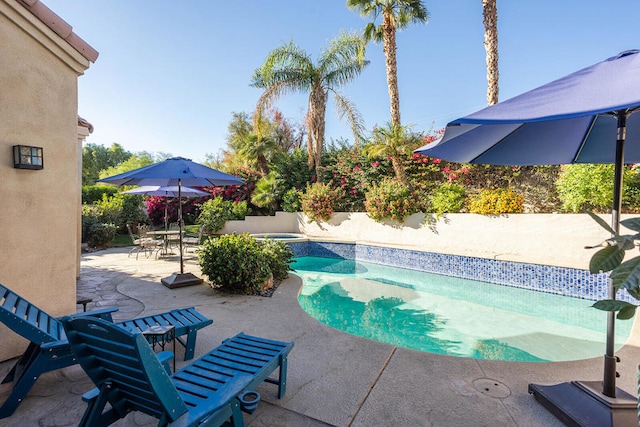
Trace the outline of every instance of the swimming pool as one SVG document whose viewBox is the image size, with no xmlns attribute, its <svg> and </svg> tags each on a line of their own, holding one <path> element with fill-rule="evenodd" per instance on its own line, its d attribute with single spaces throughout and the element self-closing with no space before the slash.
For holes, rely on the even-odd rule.
<svg viewBox="0 0 640 427">
<path fill-rule="evenodd" d="M 401 347 L 428 352 L 483 359 L 536 362 L 574 360 L 600 356 L 604 353 L 606 337 L 606 313 L 590 307 L 593 301 L 557 295 L 477 281 L 344 259 L 312 257 L 298 257 L 293 265 L 296 274 L 304 280 L 299 297 L 300 306 L 310 315 L 323 323 L 348 333 Z M 629 338 L 633 320 L 616 322 L 616 344 L 619 349 Z"/>
</svg>

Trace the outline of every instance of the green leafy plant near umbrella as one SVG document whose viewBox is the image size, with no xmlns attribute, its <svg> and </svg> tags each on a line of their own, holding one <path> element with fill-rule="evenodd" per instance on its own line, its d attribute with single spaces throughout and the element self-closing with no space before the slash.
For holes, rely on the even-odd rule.
<svg viewBox="0 0 640 427">
<path fill-rule="evenodd" d="M 259 241 L 247 233 L 237 235 L 229 234 L 205 241 L 198 253 L 199 262 L 203 274 L 208 276 L 212 287 L 222 289 L 229 292 L 245 294 L 255 294 L 264 288 L 270 277 L 277 283 L 287 278 L 290 265 L 293 260 L 293 252 L 286 243 L 271 240 Z"/>
<path fill-rule="evenodd" d="M 620 221 L 620 224 L 637 233 L 632 235 L 621 235 L 617 233 L 603 220 L 592 212 L 587 212 L 598 224 L 611 233 L 612 237 L 606 240 L 599 246 L 603 247 L 591 257 L 589 269 L 592 274 L 604 272 L 610 272 L 609 276 L 616 291 L 626 289 L 629 294 L 637 300 L 640 300 L 640 256 L 624 261 L 625 253 L 636 248 L 636 240 L 640 240 L 640 218 L 633 218 Z M 638 306 L 625 301 L 610 299 L 596 301 L 593 307 L 604 311 L 617 312 L 617 319 L 632 319 Z"/>
</svg>

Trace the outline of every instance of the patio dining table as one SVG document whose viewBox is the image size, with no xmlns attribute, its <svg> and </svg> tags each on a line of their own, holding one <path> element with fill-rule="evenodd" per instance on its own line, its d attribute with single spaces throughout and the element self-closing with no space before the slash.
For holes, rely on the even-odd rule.
<svg viewBox="0 0 640 427">
<path fill-rule="evenodd" d="M 161 255 L 168 255 L 173 252 L 169 252 L 170 248 L 170 243 L 172 239 L 180 235 L 180 230 L 156 230 L 154 231 L 149 231 L 147 235 L 151 235 L 155 237 L 159 237 L 163 238 L 164 242 L 158 253 Z M 185 232 L 183 229 L 182 233 L 184 236 Z"/>
</svg>

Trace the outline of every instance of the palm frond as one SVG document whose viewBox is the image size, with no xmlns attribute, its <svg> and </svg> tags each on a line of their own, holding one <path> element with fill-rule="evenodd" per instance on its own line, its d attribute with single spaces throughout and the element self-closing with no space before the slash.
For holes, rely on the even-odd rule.
<svg viewBox="0 0 640 427">
<path fill-rule="evenodd" d="M 269 53 L 262 66 L 254 72 L 254 77 L 258 76 L 261 87 L 267 87 L 272 84 L 286 80 L 291 80 L 302 76 L 309 75 L 314 68 L 313 62 L 306 52 L 291 42 L 273 50 Z"/>
<path fill-rule="evenodd" d="M 355 145 L 364 140 L 364 130 L 365 132 L 364 120 L 361 114 L 356 108 L 354 103 L 349 99 L 334 91 L 334 98 L 338 115 L 340 119 L 346 117 L 349 123 L 354 136 Z"/>
<path fill-rule="evenodd" d="M 371 153 L 377 153 L 374 155 L 388 155 L 392 153 L 403 154 L 409 154 L 420 142 L 420 134 L 411 131 L 412 125 L 401 125 L 390 122 L 386 122 L 384 126 L 376 128 L 372 134 L 370 143 L 367 147 L 367 152 L 371 155 Z"/>
<path fill-rule="evenodd" d="M 347 0 L 347 7 L 350 9 L 359 11 L 362 17 L 371 17 L 374 22 L 377 18 L 381 10 L 378 6 L 377 1 L 365 0 Z"/>
<path fill-rule="evenodd" d="M 353 10 L 357 10 L 363 18 L 367 18 L 371 20 L 365 27 L 363 33 L 366 41 L 374 40 L 376 43 L 383 42 L 382 31 L 382 24 L 376 25 L 376 21 L 381 16 L 387 13 L 395 29 L 403 29 L 407 27 L 412 23 L 416 24 L 428 22 L 429 15 L 426 8 L 421 0 L 347 0 L 347 7 Z"/>
<path fill-rule="evenodd" d="M 325 86 L 331 89 L 335 89 L 355 79 L 369 63 L 365 58 L 365 53 L 366 45 L 363 37 L 359 35 L 342 33 L 342 35 L 332 41 L 330 47 L 322 53 L 318 66 L 319 74 L 323 80 Z"/>
</svg>

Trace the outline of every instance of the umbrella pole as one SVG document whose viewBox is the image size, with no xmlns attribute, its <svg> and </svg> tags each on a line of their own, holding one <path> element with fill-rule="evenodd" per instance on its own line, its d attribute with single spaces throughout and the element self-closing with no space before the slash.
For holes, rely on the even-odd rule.
<svg viewBox="0 0 640 427">
<path fill-rule="evenodd" d="M 178 197 L 179 201 L 178 214 L 179 234 L 180 268 L 180 273 L 175 273 L 168 277 L 160 280 L 166 286 L 170 288 L 180 287 L 193 285 L 202 283 L 203 279 L 197 277 L 191 273 L 184 273 L 183 246 L 183 238 L 182 234 L 183 230 L 182 207 L 181 200 L 181 178 L 178 181 Z"/>
<path fill-rule="evenodd" d="M 169 202 L 167 197 L 165 200 L 164 220 L 164 230 L 167 231 L 168 229 L 168 217 L 167 219 L 168 211 L 168 204 Z"/>
<path fill-rule="evenodd" d="M 627 115 L 626 111 L 619 111 L 616 113 L 617 119 L 617 128 L 613 199 L 612 210 L 612 220 L 611 227 L 617 235 L 619 232 L 620 214 L 622 201 L 622 192 L 624 165 L 624 148 L 626 137 L 626 119 Z M 607 319 L 606 354 L 605 352 L 604 360 L 603 395 L 614 398 L 616 397 L 616 370 L 617 358 L 614 354 L 615 348 L 615 312 L 607 312 Z M 608 280 L 608 299 L 616 300 L 616 290 L 611 279 Z"/>
<path fill-rule="evenodd" d="M 638 400 L 635 396 L 616 388 L 616 367 L 619 360 L 615 354 L 615 312 L 607 312 L 607 321 L 606 350 L 604 357 L 604 368 L 603 381 L 574 381 L 553 385 L 545 385 L 529 384 L 529 390 L 542 405 L 566 424 L 571 426 L 594 425 L 614 427 L 636 425 L 638 418 Z M 615 234 L 619 234 L 619 229 L 622 195 L 624 164 L 624 152 L 627 111 L 614 112 L 618 122 L 616 145 L 613 200 L 612 209 L 612 222 L 611 227 Z M 608 280 L 608 299 L 616 299 L 616 290 L 611 279 Z"/>
<path fill-rule="evenodd" d="M 182 208 L 181 197 L 181 180 L 178 180 L 178 197 L 179 205 L 178 212 L 179 234 L 179 242 L 180 270 L 180 274 L 184 274 L 184 270 L 183 253 L 182 251 L 183 247 L 183 239 L 182 235 L 183 229 Z"/>
</svg>

